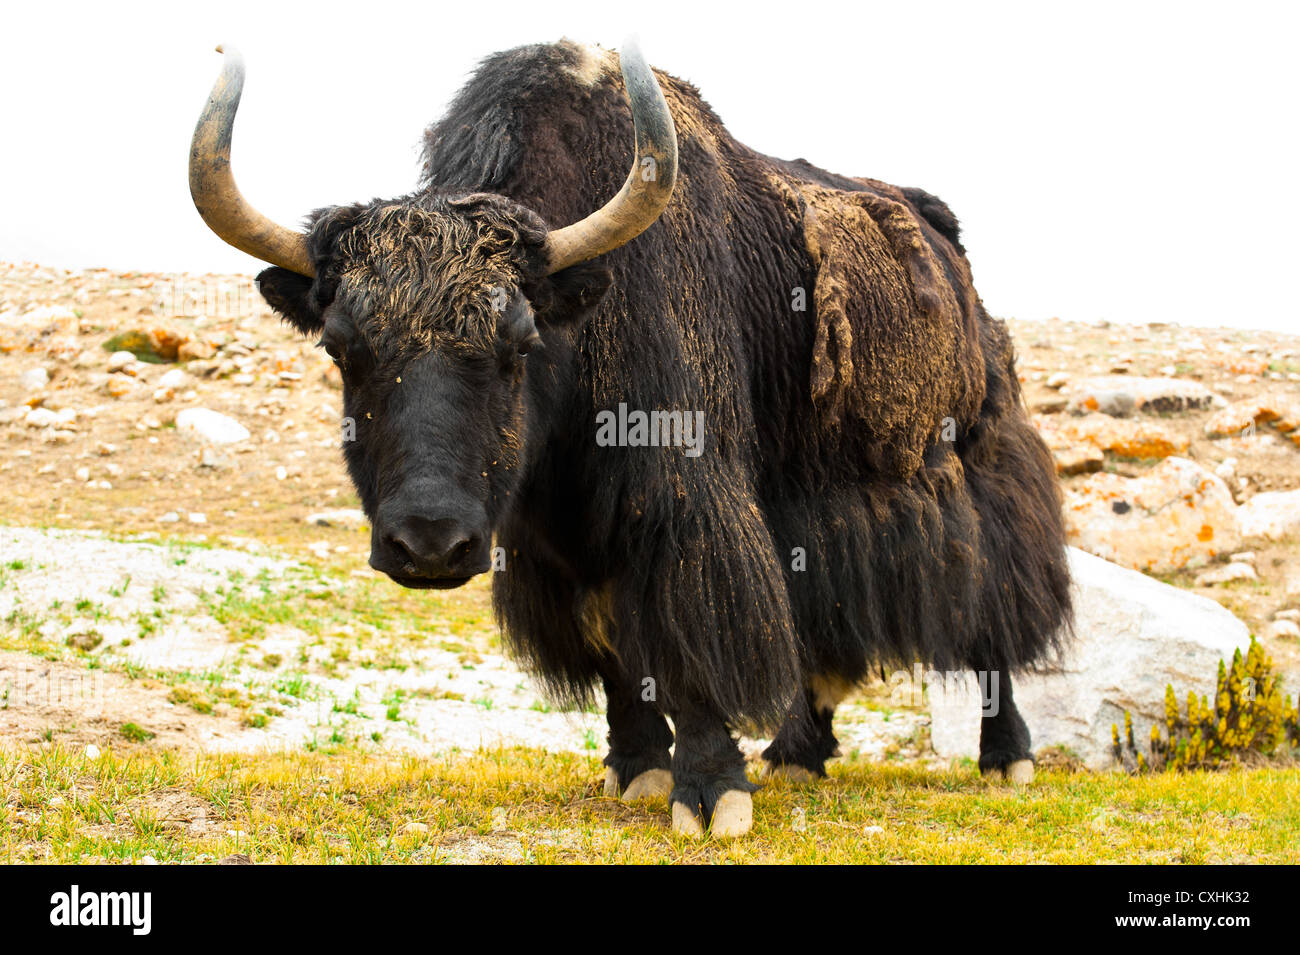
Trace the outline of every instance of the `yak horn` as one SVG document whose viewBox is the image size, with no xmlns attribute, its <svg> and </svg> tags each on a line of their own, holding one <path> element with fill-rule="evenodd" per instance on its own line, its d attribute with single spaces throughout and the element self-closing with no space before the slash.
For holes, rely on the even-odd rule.
<svg viewBox="0 0 1300 955">
<path fill-rule="evenodd" d="M 224 54 L 223 67 L 196 125 L 192 140 L 189 163 L 189 181 L 192 198 L 201 216 L 216 235 L 229 244 L 261 260 L 309 277 L 315 275 L 303 234 L 276 224 L 254 209 L 244 198 L 235 183 L 230 164 L 230 153 L 234 118 L 240 101 L 244 79 L 243 58 L 235 48 L 227 45 L 215 48 Z"/>
<path fill-rule="evenodd" d="M 655 222 L 671 198 L 677 176 L 677 143 L 674 123 L 659 85 L 634 42 L 625 43 L 620 56 L 621 68 L 632 111 L 635 130 L 636 152 L 631 170 L 619 193 L 603 207 L 576 223 L 551 231 L 547 239 L 548 275 L 621 247 Z"/>
</svg>

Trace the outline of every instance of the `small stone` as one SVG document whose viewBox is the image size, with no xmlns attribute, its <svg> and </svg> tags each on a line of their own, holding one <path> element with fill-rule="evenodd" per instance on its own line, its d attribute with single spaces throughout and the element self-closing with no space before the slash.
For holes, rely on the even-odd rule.
<svg viewBox="0 0 1300 955">
<path fill-rule="evenodd" d="M 1068 400 L 1060 396 L 1054 396 L 1041 399 L 1034 403 L 1031 410 L 1037 413 L 1044 414 L 1058 414 L 1066 410 L 1068 406 Z"/>
<path fill-rule="evenodd" d="M 236 420 L 226 415 L 203 408 L 187 408 L 176 415 L 176 427 L 178 431 L 190 434 L 218 444 L 234 443 L 246 440 L 250 437 L 249 431 Z"/>
<path fill-rule="evenodd" d="M 1257 559 L 1256 553 L 1252 551 L 1244 551 L 1229 555 L 1229 563 L 1242 563 L 1255 564 Z"/>
<path fill-rule="evenodd" d="M 188 376 L 185 371 L 178 369 L 172 369 L 160 377 L 157 383 L 160 388 L 177 389 L 183 386 L 188 380 Z"/>
<path fill-rule="evenodd" d="M 168 523 L 175 523 L 180 521 L 180 515 L 175 511 L 167 511 L 157 519 L 159 522 Z"/>
<path fill-rule="evenodd" d="M 1274 615 L 1275 620 L 1286 620 L 1300 622 L 1300 609 L 1286 609 L 1277 611 Z"/>
<path fill-rule="evenodd" d="M 207 522 L 206 514 L 202 512 L 191 512 L 187 514 L 187 521 L 192 524 L 206 524 Z"/>
<path fill-rule="evenodd" d="M 307 516 L 304 521 L 313 526 L 335 527 L 348 530 L 356 530 L 368 525 L 368 521 L 363 511 L 359 509 L 336 509 L 314 513 Z"/>
<path fill-rule="evenodd" d="M 128 351 L 117 351 L 110 356 L 107 367 L 108 372 L 120 372 L 124 370 L 135 363 L 136 359 L 135 355 Z"/>
<path fill-rule="evenodd" d="M 75 479 L 83 483 L 84 483 L 90 480 L 91 474 L 89 467 L 83 466 L 76 469 L 74 473 Z"/>
<path fill-rule="evenodd" d="M 31 428 L 43 428 L 55 426 L 59 420 L 58 414 L 50 409 L 39 407 L 33 409 L 25 414 L 24 423 Z"/>
<path fill-rule="evenodd" d="M 288 476 L 288 471 L 286 467 L 282 466 L 277 466 L 275 473 L 276 480 L 284 481 Z"/>
<path fill-rule="evenodd" d="M 867 836 L 878 835 L 883 834 L 885 830 L 882 826 L 876 825 L 868 825 L 863 828 L 862 833 Z"/>
<path fill-rule="evenodd" d="M 27 391 L 38 391 L 46 387 L 50 380 L 49 375 L 45 368 L 40 367 L 23 372 L 20 378 L 20 385 Z"/>
<path fill-rule="evenodd" d="M 115 445 L 108 443 L 101 442 L 96 445 L 96 453 L 102 456 L 110 456 L 117 452 L 117 448 Z"/>
<path fill-rule="evenodd" d="M 197 468 L 217 470 L 228 468 L 231 462 L 229 457 L 220 453 L 214 447 L 205 447 L 200 450 Z"/>
<path fill-rule="evenodd" d="M 92 651 L 102 643 L 104 637 L 97 632 L 90 631 L 69 634 L 66 638 L 67 645 L 86 652 Z"/>
<path fill-rule="evenodd" d="M 1230 563 L 1222 567 L 1209 570 L 1197 576 L 1195 580 L 1196 586 L 1210 586 L 1240 580 L 1255 580 L 1259 577 L 1254 567 L 1246 563 Z"/>
<path fill-rule="evenodd" d="M 177 354 L 178 361 L 208 360 L 216 355 L 216 349 L 211 343 L 200 340 L 193 340 L 180 344 Z"/>
<path fill-rule="evenodd" d="M 1300 623 L 1286 619 L 1274 620 L 1267 628 L 1266 632 L 1268 636 L 1277 639 L 1300 639 Z"/>
<path fill-rule="evenodd" d="M 1063 371 L 1059 371 L 1046 378 L 1045 387 L 1055 390 L 1059 390 L 1069 383 L 1071 377 Z"/>
<path fill-rule="evenodd" d="M 101 751 L 98 746 L 92 743 L 86 746 L 84 752 L 85 757 L 89 759 L 97 759 L 101 756 Z"/>
</svg>

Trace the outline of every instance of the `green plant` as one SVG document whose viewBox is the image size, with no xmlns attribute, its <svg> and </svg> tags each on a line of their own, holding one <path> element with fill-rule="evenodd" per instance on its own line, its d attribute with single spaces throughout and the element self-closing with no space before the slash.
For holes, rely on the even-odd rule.
<svg viewBox="0 0 1300 955">
<path fill-rule="evenodd" d="M 1159 770 L 1216 769 L 1240 764 L 1246 760 L 1268 758 L 1300 746 L 1300 708 L 1293 705 L 1290 695 L 1284 696 L 1270 657 L 1253 638 L 1245 655 L 1236 650 L 1230 667 L 1220 660 L 1213 703 L 1189 691 L 1185 711 L 1181 710 L 1172 684 L 1166 688 L 1164 734 L 1159 724 L 1152 724 L 1148 755 L 1137 750 L 1131 715 L 1126 710 L 1123 739 L 1117 726 L 1112 724 L 1112 742 L 1116 759 L 1134 771 Z"/>
<path fill-rule="evenodd" d="M 127 722 L 121 728 L 121 732 L 124 737 L 132 742 L 141 743 L 151 739 L 155 738 L 156 734 L 139 726 L 133 722 Z"/>
</svg>

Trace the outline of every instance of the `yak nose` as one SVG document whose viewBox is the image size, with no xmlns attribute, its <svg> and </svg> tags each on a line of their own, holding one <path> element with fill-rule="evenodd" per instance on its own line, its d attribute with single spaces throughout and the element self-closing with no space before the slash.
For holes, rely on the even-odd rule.
<svg viewBox="0 0 1300 955">
<path fill-rule="evenodd" d="M 417 515 L 409 515 L 375 529 L 376 546 L 372 546 L 371 565 L 395 578 L 450 579 L 467 578 L 487 570 L 489 565 L 486 545 L 488 536 L 484 530 L 460 518 L 430 518 Z"/>
</svg>

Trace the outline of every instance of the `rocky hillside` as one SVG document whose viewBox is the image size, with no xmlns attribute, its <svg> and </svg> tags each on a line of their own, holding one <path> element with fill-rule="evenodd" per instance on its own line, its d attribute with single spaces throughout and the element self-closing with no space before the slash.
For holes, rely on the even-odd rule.
<svg viewBox="0 0 1300 955">
<path fill-rule="evenodd" d="M 4 488 L 0 592 L 10 672 L 23 653 L 81 668 L 91 659 L 132 684 L 146 671 L 151 695 L 132 704 L 149 718 L 111 712 L 94 732 L 67 706 L 7 725 L 6 734 L 38 734 L 50 723 L 87 740 L 129 724 L 211 746 L 219 738 L 240 749 L 270 739 L 398 744 L 422 751 L 487 738 L 548 739 L 565 748 L 596 748 L 599 731 L 584 713 L 557 727 L 547 707 L 500 655 L 481 581 L 441 598 L 400 592 L 367 569 L 368 539 L 337 451 L 340 407 L 339 377 L 325 355 L 284 328 L 264 306 L 247 276 L 172 276 L 0 265 L 0 465 Z M 1012 321 L 1027 402 L 1061 472 L 1072 543 L 1096 555 L 1217 600 L 1247 623 L 1284 668 L 1295 668 L 1300 653 L 1300 339 L 1269 333 L 1185 328 Z M 923 714 L 891 714 L 867 700 L 843 720 L 853 748 L 912 757 L 926 751 Z M 183 559 L 218 575 L 206 583 L 179 573 L 169 588 L 167 562 Z M 473 720 L 471 732 L 447 732 L 448 713 Z M 142 538 L 185 553 L 137 554 Z M 230 566 L 226 553 L 247 554 L 246 566 Z M 60 528 L 35 538 L 18 528 Z M 159 633 L 171 635 L 166 654 L 157 651 Z"/>
</svg>

